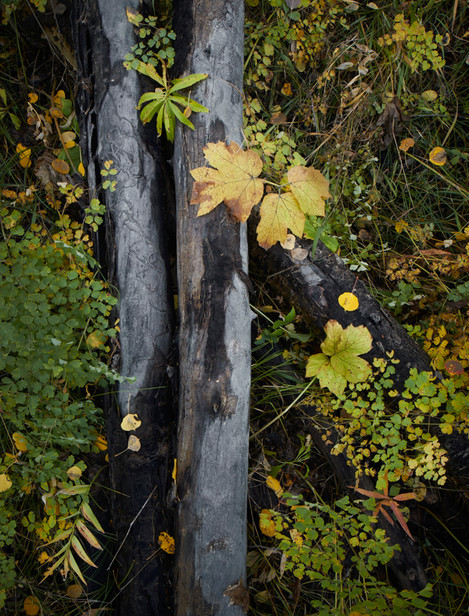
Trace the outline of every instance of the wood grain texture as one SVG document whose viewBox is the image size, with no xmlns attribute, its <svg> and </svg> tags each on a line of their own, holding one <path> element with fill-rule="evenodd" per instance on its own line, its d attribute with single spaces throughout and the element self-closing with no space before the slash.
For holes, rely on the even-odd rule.
<svg viewBox="0 0 469 616">
<path fill-rule="evenodd" d="M 210 109 L 210 113 L 191 115 L 196 131 L 184 128 L 177 131 L 173 161 L 176 188 L 178 252 L 180 383 L 178 438 L 178 528 L 176 575 L 177 614 L 181 616 L 238 615 L 243 613 L 242 607 L 230 603 L 224 591 L 245 577 L 246 537 L 246 509 L 250 372 L 250 313 L 247 290 L 240 274 L 247 269 L 247 240 L 244 226 L 229 220 L 222 205 L 205 217 L 196 218 L 197 206 L 190 205 L 192 181 L 188 170 L 205 164 L 202 150 L 206 143 L 228 140 L 242 143 L 242 132 L 243 6 L 238 0 L 218 1 L 186 0 L 174 3 L 174 26 L 180 46 L 176 48 L 177 66 L 183 74 L 206 73 L 210 76 L 193 90 L 192 96 Z"/>
</svg>

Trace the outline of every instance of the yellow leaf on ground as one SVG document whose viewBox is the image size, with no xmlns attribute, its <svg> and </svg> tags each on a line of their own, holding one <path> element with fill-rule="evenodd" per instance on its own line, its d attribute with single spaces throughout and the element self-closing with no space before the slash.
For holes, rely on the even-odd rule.
<svg viewBox="0 0 469 616">
<path fill-rule="evenodd" d="M 32 596 L 27 596 L 24 601 L 23 608 L 28 616 L 35 616 L 39 613 L 40 609 L 40 602 L 36 597 Z"/>
<path fill-rule="evenodd" d="M 77 466 L 76 465 L 71 467 L 67 470 L 67 474 L 70 479 L 76 479 L 80 478 L 82 474 L 82 470 Z"/>
<path fill-rule="evenodd" d="M 325 199 L 330 197 L 328 180 L 323 176 L 321 172 L 311 167 L 295 166 L 289 169 L 287 173 L 288 181 L 290 183 L 291 191 L 298 202 L 301 210 L 308 216 L 325 216 Z"/>
<path fill-rule="evenodd" d="M 197 216 L 201 216 L 207 214 L 223 201 L 226 205 L 234 221 L 245 222 L 249 216 L 253 207 L 262 199 L 264 184 L 258 177 L 262 171 L 262 161 L 258 154 L 250 150 L 243 151 L 239 144 L 232 142 L 229 146 L 222 142 L 208 143 L 204 149 L 205 158 L 213 168 L 204 167 L 196 168 L 190 172 L 195 181 L 190 204 L 200 204 Z"/>
<path fill-rule="evenodd" d="M 446 151 L 442 148 L 440 147 L 436 147 L 431 150 L 431 151 L 429 155 L 429 160 L 434 164 L 440 166 L 444 165 L 446 163 L 447 157 Z"/>
<path fill-rule="evenodd" d="M 339 296 L 338 301 L 340 306 L 346 311 L 354 311 L 358 308 L 359 304 L 358 299 L 354 293 L 345 292 Z"/>
<path fill-rule="evenodd" d="M 283 494 L 283 490 L 278 480 L 269 475 L 266 480 L 266 482 L 267 486 L 275 492 L 278 497 L 279 497 Z"/>
<path fill-rule="evenodd" d="M 121 423 L 121 428 L 126 431 L 130 431 L 135 430 L 140 427 L 141 423 L 141 422 L 136 414 L 134 414 L 128 413 L 123 419 Z"/>
<path fill-rule="evenodd" d="M 65 174 L 69 173 L 70 169 L 70 168 L 69 164 L 65 161 L 60 159 L 55 159 L 51 164 L 53 169 L 59 173 L 64 174 Z"/>
<path fill-rule="evenodd" d="M 129 435 L 128 443 L 127 448 L 132 451 L 136 452 L 140 450 L 141 446 L 141 443 L 138 437 L 134 435 Z"/>
<path fill-rule="evenodd" d="M 267 536 L 271 537 L 275 536 L 276 532 L 275 524 L 272 518 L 272 514 L 268 509 L 263 509 L 260 514 L 259 519 L 259 527 L 262 533 Z"/>
<path fill-rule="evenodd" d="M 0 474 L 0 492 L 3 492 L 8 490 L 12 485 L 12 483 L 7 474 Z"/>
<path fill-rule="evenodd" d="M 30 158 L 31 154 L 31 149 L 27 147 L 20 143 L 18 143 L 16 147 L 16 153 L 20 154 L 19 162 L 22 167 L 25 168 L 29 167 L 31 164 Z"/>
<path fill-rule="evenodd" d="M 13 440 L 17 449 L 22 452 L 26 452 L 28 449 L 26 437 L 23 434 L 16 432 L 12 434 L 12 436 Z"/>
<path fill-rule="evenodd" d="M 28 93 L 28 100 L 30 103 L 34 103 L 37 102 L 38 98 L 38 95 L 35 93 Z"/>
<path fill-rule="evenodd" d="M 160 544 L 161 549 L 169 554 L 174 554 L 175 550 L 175 539 L 165 532 L 161 532 L 158 539 L 159 546 Z"/>
<path fill-rule="evenodd" d="M 75 599 L 79 598 L 82 595 L 83 591 L 82 586 L 78 584 L 72 584 L 67 588 L 66 592 L 67 596 L 71 598 Z"/>
<path fill-rule="evenodd" d="M 415 143 L 414 139 L 410 138 L 406 138 L 400 143 L 399 148 L 400 150 L 406 152 L 412 147 L 416 144 Z"/>
<path fill-rule="evenodd" d="M 102 332 L 98 330 L 91 332 L 88 336 L 86 340 L 88 346 L 92 348 L 98 348 L 104 346 L 106 339 L 106 335 Z"/>
<path fill-rule="evenodd" d="M 285 242 L 287 235 L 287 229 L 289 229 L 297 236 L 301 237 L 303 233 L 305 221 L 305 216 L 301 211 L 297 201 L 291 192 L 287 192 L 279 194 L 270 193 L 265 196 L 260 207 L 260 220 L 257 230 L 257 238 L 260 246 L 267 249 L 274 245 L 277 241 Z"/>
<path fill-rule="evenodd" d="M 101 451 L 103 451 L 107 450 L 108 446 L 107 439 L 102 435 L 98 435 L 98 436 L 94 444 L 95 444 L 97 448 Z"/>
</svg>

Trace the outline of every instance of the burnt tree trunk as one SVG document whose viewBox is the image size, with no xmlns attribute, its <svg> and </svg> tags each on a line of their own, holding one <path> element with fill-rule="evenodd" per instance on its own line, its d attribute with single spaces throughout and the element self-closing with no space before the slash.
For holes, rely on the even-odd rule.
<svg viewBox="0 0 469 616">
<path fill-rule="evenodd" d="M 161 158 L 154 142 L 152 148 L 139 120 L 136 106 L 142 92 L 137 73 L 123 68 L 123 58 L 134 43 L 133 28 L 126 18 L 126 7 L 140 8 L 139 0 L 75 0 L 74 7 L 74 33 L 79 71 L 78 107 L 81 111 L 81 142 L 90 190 L 96 190 L 106 206 L 106 255 L 99 245 L 98 254 L 107 271 L 108 278 L 118 289 L 119 345 L 115 352 L 121 363 L 115 366 L 123 376 L 135 378 L 133 383 L 122 382 L 107 414 L 107 429 L 112 495 L 112 520 L 117 539 L 113 572 L 118 588 L 116 607 L 118 615 L 132 616 L 169 613 L 169 556 L 157 550 L 159 532 L 170 530 L 165 510 L 169 444 L 172 427 L 172 411 L 167 369 L 172 343 L 172 309 L 169 299 L 163 221 L 163 179 L 161 175 Z M 139 451 L 126 451 L 129 434 L 120 428 L 121 419 L 128 413 L 136 414 L 143 424 L 135 433 L 142 443 Z M 108 159 L 118 171 L 116 192 L 98 191 L 102 180 L 100 171 Z"/>
<path fill-rule="evenodd" d="M 209 108 L 210 113 L 190 116 L 197 130 L 177 130 L 174 153 L 174 168 L 177 208 L 178 276 L 180 324 L 179 334 L 180 388 L 178 435 L 178 522 L 176 576 L 176 613 L 180 616 L 235 615 L 244 613 L 240 605 L 232 604 L 224 592 L 245 578 L 246 534 L 246 513 L 250 371 L 250 330 L 251 316 L 244 278 L 247 267 L 247 240 L 245 226 L 228 220 L 223 206 L 204 216 L 196 219 L 197 207 L 190 204 L 192 180 L 188 170 L 204 165 L 203 148 L 207 142 L 230 140 L 242 143 L 243 4 L 238 0 L 181 0 L 174 3 L 174 28 L 177 36 L 176 58 L 180 63 L 176 74 L 207 73 L 209 77 L 193 91 L 192 96 Z"/>
</svg>

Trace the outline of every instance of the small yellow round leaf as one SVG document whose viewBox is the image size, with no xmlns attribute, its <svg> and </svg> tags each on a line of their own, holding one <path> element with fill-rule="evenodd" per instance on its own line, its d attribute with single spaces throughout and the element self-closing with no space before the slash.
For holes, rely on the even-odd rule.
<svg viewBox="0 0 469 616">
<path fill-rule="evenodd" d="M 63 112 L 59 109 L 56 107 L 51 107 L 50 110 L 50 114 L 52 118 L 60 119 L 63 118 Z"/>
<path fill-rule="evenodd" d="M 106 341 L 106 336 L 101 331 L 97 330 L 89 334 L 86 341 L 88 346 L 92 348 L 98 348 L 104 346 L 104 345 Z"/>
<path fill-rule="evenodd" d="M 12 483 L 7 474 L 0 474 L 0 492 L 3 492 L 8 490 L 12 485 Z"/>
<path fill-rule="evenodd" d="M 174 554 L 175 550 L 175 539 L 165 532 L 161 532 L 158 539 L 159 546 L 160 544 L 161 549 L 169 554 Z"/>
<path fill-rule="evenodd" d="M 338 299 L 339 305 L 346 311 L 354 311 L 358 308 L 359 304 L 358 298 L 352 293 L 347 292 L 340 295 Z"/>
<path fill-rule="evenodd" d="M 30 159 L 31 153 L 31 149 L 27 147 L 20 143 L 18 143 L 16 147 L 16 152 L 20 154 L 20 160 L 19 158 L 20 165 L 24 168 L 30 167 L 31 163 Z"/>
<path fill-rule="evenodd" d="M 431 151 L 429 155 L 429 161 L 436 165 L 441 166 L 445 164 L 447 160 L 447 156 L 446 152 L 443 148 L 439 147 L 434 147 Z"/>
<path fill-rule="evenodd" d="M 67 588 L 66 592 L 67 596 L 73 599 L 77 599 L 78 598 L 82 595 L 83 591 L 82 587 L 78 584 L 72 584 Z"/>
<path fill-rule="evenodd" d="M 292 94 L 292 92 L 291 83 L 288 82 L 284 84 L 280 92 L 286 96 L 291 96 Z"/>
<path fill-rule="evenodd" d="M 287 234 L 286 240 L 280 243 L 282 247 L 286 250 L 290 250 L 294 249 L 295 245 L 295 241 L 296 239 L 294 235 L 292 234 Z"/>
<path fill-rule="evenodd" d="M 64 174 L 65 174 L 69 173 L 70 169 L 70 168 L 69 164 L 65 161 L 60 159 L 55 159 L 52 163 L 52 168 L 59 173 Z"/>
<path fill-rule="evenodd" d="M 28 450 L 26 437 L 23 434 L 16 432 L 12 434 L 12 435 L 15 445 L 18 450 L 22 452 L 26 452 Z"/>
<path fill-rule="evenodd" d="M 82 470 L 77 466 L 72 466 L 67 470 L 67 474 L 70 479 L 76 479 L 80 478 L 82 474 Z"/>
<path fill-rule="evenodd" d="M 141 443 L 138 437 L 134 435 L 130 435 L 128 440 L 128 444 L 127 448 L 132 451 L 136 452 L 140 450 L 141 446 Z"/>
<path fill-rule="evenodd" d="M 83 178 L 85 175 L 85 170 L 84 166 L 82 162 L 80 162 L 78 166 L 78 171 L 82 176 Z"/>
<path fill-rule="evenodd" d="M 140 427 L 141 423 L 141 422 L 136 414 L 134 414 L 128 413 L 123 419 L 121 423 L 121 428 L 126 431 L 130 431 L 135 430 Z"/>
<path fill-rule="evenodd" d="M 261 532 L 265 535 L 271 537 L 275 536 L 276 532 L 275 524 L 272 518 L 272 514 L 268 509 L 263 509 L 260 514 L 259 521 L 259 527 Z"/>
<path fill-rule="evenodd" d="M 35 93 L 29 93 L 28 95 L 28 99 L 30 103 L 34 103 L 37 102 L 38 98 L 38 95 Z"/>
<path fill-rule="evenodd" d="M 25 598 L 23 606 L 24 610 L 28 616 L 35 616 L 39 613 L 40 609 L 40 605 L 39 600 L 33 596 L 29 596 Z"/>
</svg>

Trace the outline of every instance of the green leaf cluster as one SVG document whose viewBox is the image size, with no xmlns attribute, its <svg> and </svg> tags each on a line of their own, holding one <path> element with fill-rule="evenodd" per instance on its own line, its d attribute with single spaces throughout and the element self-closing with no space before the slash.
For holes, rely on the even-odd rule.
<svg viewBox="0 0 469 616">
<path fill-rule="evenodd" d="M 347 616 L 352 613 L 371 613 L 375 616 L 421 616 L 426 605 L 425 599 L 432 595 L 429 586 L 420 593 L 398 592 L 378 579 L 374 572 L 379 567 L 389 562 L 398 546 L 390 546 L 383 530 L 376 527 L 376 518 L 354 504 L 345 496 L 330 506 L 319 502 L 313 503 L 304 501 L 301 496 L 283 495 L 284 504 L 290 507 L 290 513 L 283 515 L 273 512 L 277 532 L 274 537 L 279 541 L 278 548 L 282 553 L 285 575 L 289 572 L 299 580 L 307 579 L 319 585 L 322 591 L 320 597 L 312 599 L 311 606 L 316 609 L 315 614 L 323 616 Z"/>
<path fill-rule="evenodd" d="M 194 130 L 194 126 L 188 118 L 191 112 L 209 112 L 208 108 L 198 103 L 189 97 L 179 94 L 179 91 L 190 88 L 197 83 L 207 78 L 208 74 L 194 74 L 168 82 L 166 68 L 163 64 L 163 73 L 161 77 L 152 65 L 135 61 L 129 66 L 156 81 L 161 87 L 152 92 L 144 93 L 140 99 L 138 108 L 145 105 L 140 114 L 140 118 L 143 123 L 149 123 L 156 114 L 156 126 L 158 135 L 162 135 L 163 127 L 169 141 L 173 142 L 176 120 Z"/>
<path fill-rule="evenodd" d="M 90 390 L 121 379 L 103 360 L 103 353 L 110 352 L 104 341 L 116 335 L 116 330 L 109 326 L 109 315 L 117 300 L 92 270 L 97 264 L 89 254 L 87 243 L 71 242 L 74 232 L 68 228 L 65 215 L 58 233 L 50 235 L 41 225 L 31 224 L 25 213 L 13 207 L 4 207 L 0 209 L 1 221 L 0 264 L 0 392 L 2 423 L 0 430 L 2 449 L 0 460 L 0 475 L 8 477 L 11 486 L 0 493 L 0 568 L 3 589 L 0 595 L 0 607 L 15 579 L 15 561 L 23 557 L 18 554 L 11 555 L 11 546 L 17 543 L 18 531 L 18 514 L 29 520 L 28 531 L 32 533 L 30 540 L 48 543 L 58 532 L 63 530 L 71 516 L 77 516 L 84 499 L 58 497 L 58 485 L 65 489 L 72 486 L 67 471 L 81 454 L 94 450 L 101 419 L 101 411 L 91 399 Z M 89 334 L 102 341 L 100 345 L 88 344 Z M 45 506 L 43 515 L 36 513 L 38 501 Z M 42 501 L 36 497 L 49 493 L 50 498 Z M 48 555 L 53 557 L 53 548 Z"/>
</svg>

